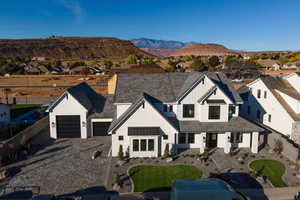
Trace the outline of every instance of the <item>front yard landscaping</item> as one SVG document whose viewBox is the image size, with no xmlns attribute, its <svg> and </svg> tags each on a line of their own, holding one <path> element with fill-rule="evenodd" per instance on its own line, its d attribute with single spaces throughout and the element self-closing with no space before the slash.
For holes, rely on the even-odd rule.
<svg viewBox="0 0 300 200">
<path fill-rule="evenodd" d="M 139 165 L 129 169 L 129 174 L 134 184 L 134 192 L 140 192 L 153 191 L 166 190 L 170 189 L 172 183 L 174 179 L 198 178 L 202 178 L 202 171 L 195 166 L 187 165 L 164 166 L 141 165 Z"/>
<path fill-rule="evenodd" d="M 281 162 L 274 160 L 255 160 L 250 163 L 250 168 L 252 169 L 260 175 L 265 176 L 266 176 L 269 181 L 270 179 L 270 181 L 274 187 L 286 187 L 287 185 L 282 179 L 282 177 L 285 171 L 285 167 Z"/>
</svg>

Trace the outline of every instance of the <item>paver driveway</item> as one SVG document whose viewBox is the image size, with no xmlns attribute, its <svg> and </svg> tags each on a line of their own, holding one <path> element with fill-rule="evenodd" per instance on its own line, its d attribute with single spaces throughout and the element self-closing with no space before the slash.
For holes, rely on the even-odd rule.
<svg viewBox="0 0 300 200">
<path fill-rule="evenodd" d="M 66 194 L 75 192 L 86 188 L 105 185 L 106 180 L 109 168 L 110 168 L 107 155 L 111 145 L 109 137 L 93 137 L 95 138 L 83 139 L 64 139 L 58 140 L 52 144 L 47 146 L 33 155 L 32 157 L 21 163 L 16 167 L 17 171 L 8 184 L 8 186 L 40 186 L 40 194 Z M 91 158 L 94 151 L 97 150 L 102 151 L 102 154 L 94 160 Z"/>
</svg>

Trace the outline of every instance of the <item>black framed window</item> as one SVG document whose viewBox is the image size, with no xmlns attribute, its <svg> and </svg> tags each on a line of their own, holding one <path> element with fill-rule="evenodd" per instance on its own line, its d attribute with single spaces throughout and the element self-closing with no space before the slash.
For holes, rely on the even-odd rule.
<svg viewBox="0 0 300 200">
<path fill-rule="evenodd" d="M 257 91 L 257 98 L 261 98 L 261 90 L 259 88 Z"/>
<path fill-rule="evenodd" d="M 178 140 L 179 144 L 186 144 L 186 134 L 184 133 L 179 133 L 179 137 L 178 135 L 179 139 L 178 138 L 179 142 Z"/>
<path fill-rule="evenodd" d="M 169 112 L 173 112 L 173 105 L 169 105 Z"/>
<path fill-rule="evenodd" d="M 264 97 L 266 100 L 267 96 L 267 91 L 264 91 Z"/>
<path fill-rule="evenodd" d="M 154 151 L 154 139 L 148 139 L 148 151 Z"/>
<path fill-rule="evenodd" d="M 140 144 L 141 148 L 140 146 L 141 150 L 139 151 L 147 151 L 147 140 L 146 139 L 142 139 L 140 140 Z"/>
<path fill-rule="evenodd" d="M 195 134 L 193 133 L 188 133 L 188 143 L 190 144 L 194 144 L 195 142 Z"/>
<path fill-rule="evenodd" d="M 235 114 L 236 113 L 236 109 L 235 105 L 230 105 L 229 108 L 229 113 L 231 114 Z"/>
<path fill-rule="evenodd" d="M 163 139 L 166 140 L 168 139 L 168 135 L 163 135 Z"/>
<path fill-rule="evenodd" d="M 194 116 L 194 104 L 183 104 L 183 118 L 193 118 Z"/>
<path fill-rule="evenodd" d="M 209 106 L 209 119 L 220 119 L 220 106 Z"/>
<path fill-rule="evenodd" d="M 268 122 L 271 122 L 272 118 L 272 117 L 269 113 L 268 118 Z"/>
<path fill-rule="evenodd" d="M 124 140 L 124 136 L 120 136 L 118 137 L 119 141 L 120 141 Z"/>
<path fill-rule="evenodd" d="M 135 139 L 133 141 L 133 151 L 139 151 L 139 140 Z"/>
</svg>

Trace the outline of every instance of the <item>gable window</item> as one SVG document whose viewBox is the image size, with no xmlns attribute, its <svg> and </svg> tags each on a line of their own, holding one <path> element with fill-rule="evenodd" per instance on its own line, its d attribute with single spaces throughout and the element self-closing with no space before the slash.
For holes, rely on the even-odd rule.
<svg viewBox="0 0 300 200">
<path fill-rule="evenodd" d="M 119 141 L 120 141 L 124 140 L 124 136 L 120 136 L 118 137 Z"/>
<path fill-rule="evenodd" d="M 257 110 L 257 114 L 256 112 L 257 116 L 256 115 L 257 119 L 260 119 L 261 114 L 260 110 Z"/>
<path fill-rule="evenodd" d="M 139 140 L 135 139 L 133 141 L 133 151 L 136 151 L 134 152 L 139 151 Z"/>
<path fill-rule="evenodd" d="M 148 139 L 148 151 L 154 151 L 154 139 Z"/>
<path fill-rule="evenodd" d="M 163 139 L 166 140 L 168 140 L 168 135 L 163 135 Z"/>
<path fill-rule="evenodd" d="M 220 119 L 220 106 L 209 106 L 209 114 L 208 118 L 211 119 Z"/>
<path fill-rule="evenodd" d="M 190 144 L 194 144 L 195 142 L 195 134 L 193 133 L 188 133 L 188 143 Z"/>
<path fill-rule="evenodd" d="M 194 104 L 183 104 L 183 118 L 193 118 L 194 116 Z"/>
<path fill-rule="evenodd" d="M 257 91 L 257 98 L 261 98 L 261 90 L 259 88 Z"/>
<path fill-rule="evenodd" d="M 268 118 L 268 122 L 271 122 L 272 118 L 271 120 L 271 115 L 269 113 Z"/>
<path fill-rule="evenodd" d="M 186 134 L 184 133 L 179 133 L 179 137 L 178 135 L 179 139 L 179 144 L 186 144 Z"/>
<path fill-rule="evenodd" d="M 264 97 L 266 100 L 267 96 L 267 91 L 264 91 Z"/>
</svg>

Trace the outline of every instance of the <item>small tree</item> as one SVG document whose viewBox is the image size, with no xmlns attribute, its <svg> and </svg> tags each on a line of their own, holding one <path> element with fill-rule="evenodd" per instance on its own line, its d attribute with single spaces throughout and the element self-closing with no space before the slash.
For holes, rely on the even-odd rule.
<svg viewBox="0 0 300 200">
<path fill-rule="evenodd" d="M 275 153 L 280 154 L 282 153 L 283 149 L 283 145 L 282 140 L 281 142 L 278 138 L 275 142 L 274 148 L 273 149 Z"/>
<path fill-rule="evenodd" d="M 166 144 L 165 148 L 164 155 L 165 158 L 170 157 L 169 144 Z"/>
<path fill-rule="evenodd" d="M 89 68 L 87 67 L 83 67 L 81 70 L 81 74 L 85 76 L 87 76 L 90 72 Z"/>
<path fill-rule="evenodd" d="M 129 55 L 128 58 L 128 64 L 137 64 L 137 59 L 135 55 Z"/>
<path fill-rule="evenodd" d="M 109 60 L 103 60 L 103 63 L 107 69 L 111 69 L 112 65 L 113 67 L 113 62 Z"/>
<path fill-rule="evenodd" d="M 120 144 L 119 149 L 118 156 L 120 160 L 123 160 L 124 158 L 123 146 L 121 145 Z"/>
<path fill-rule="evenodd" d="M 208 62 L 211 68 L 212 66 L 213 68 L 219 65 L 220 63 L 218 56 L 213 56 L 208 59 Z"/>
</svg>

